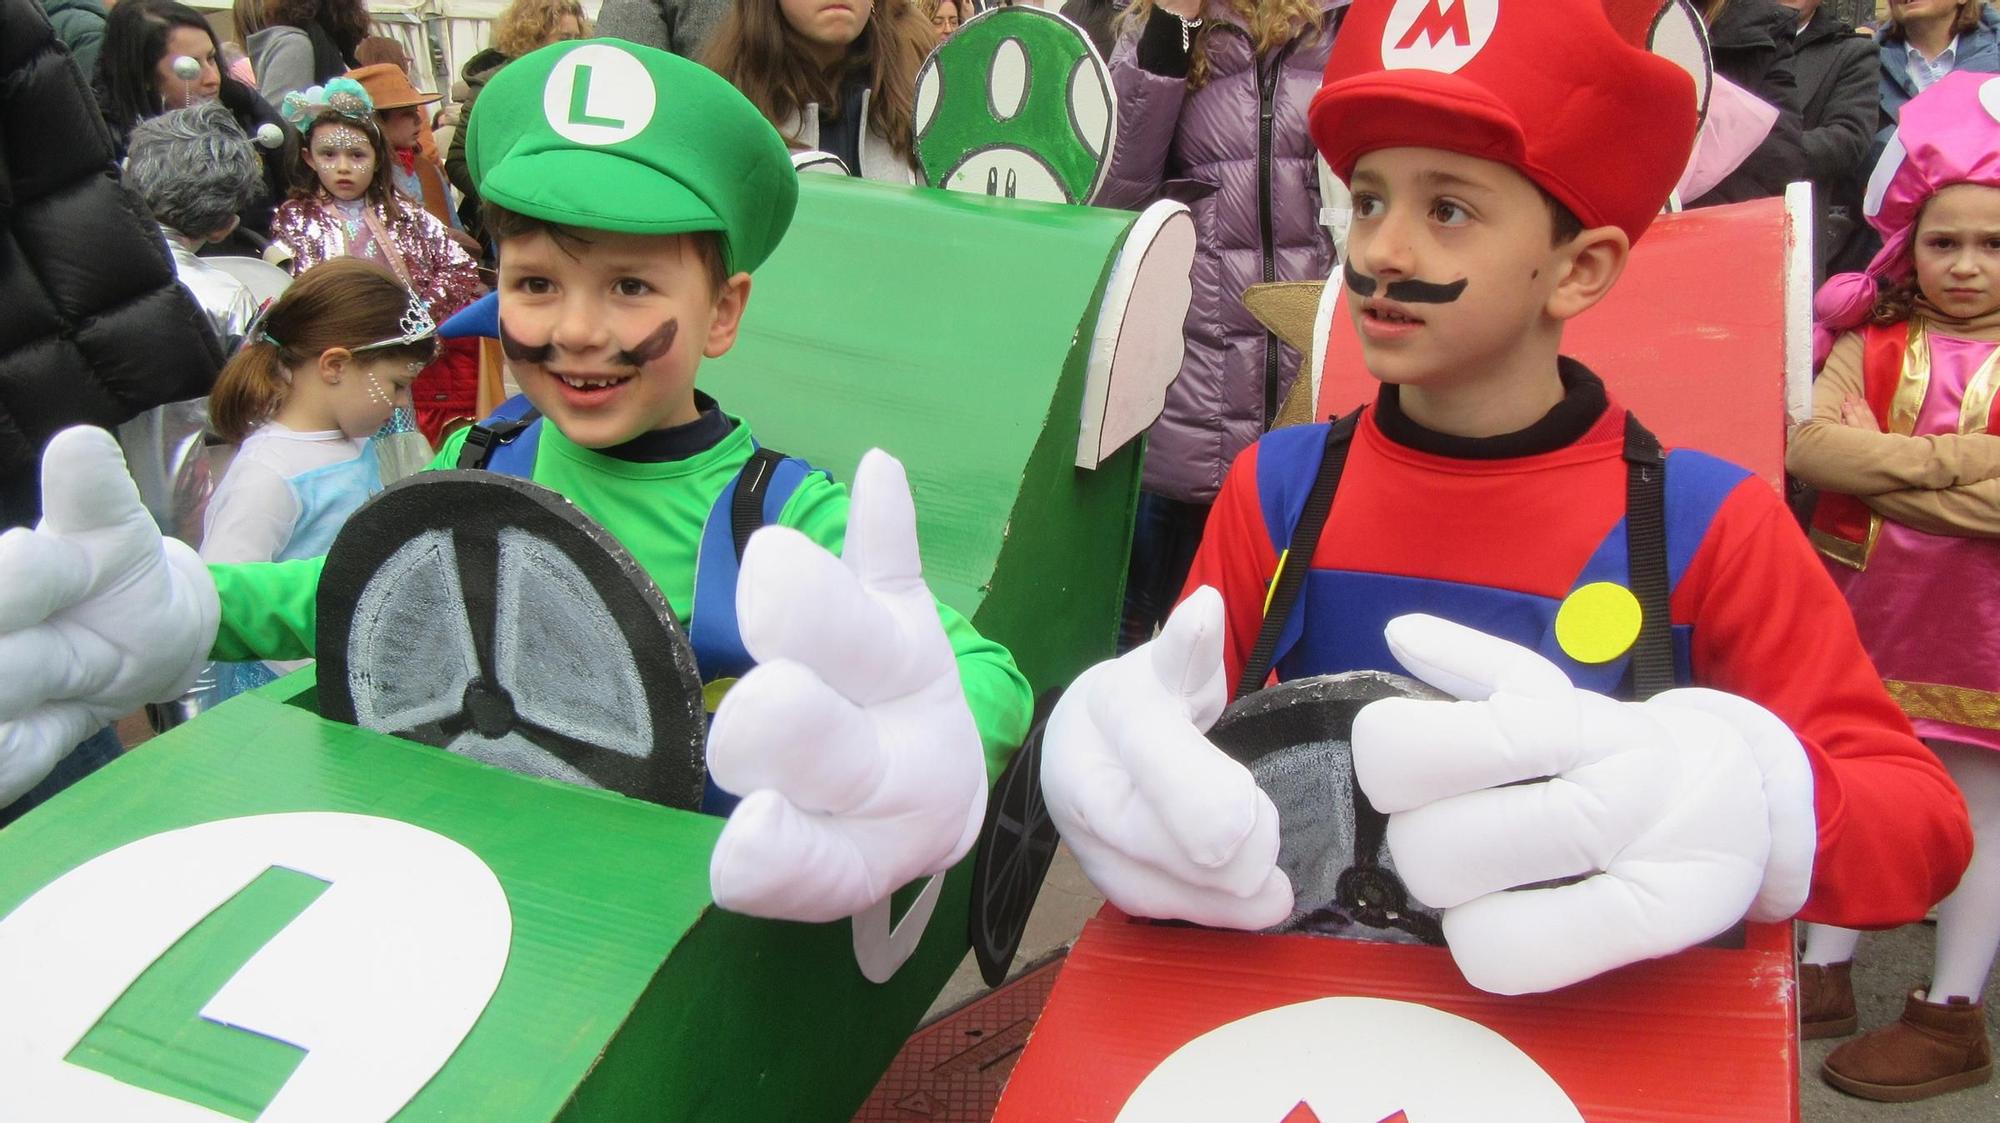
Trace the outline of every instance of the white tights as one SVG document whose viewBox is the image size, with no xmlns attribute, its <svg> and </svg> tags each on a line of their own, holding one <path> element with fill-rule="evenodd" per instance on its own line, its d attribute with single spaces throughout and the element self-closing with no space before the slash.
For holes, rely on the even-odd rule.
<svg viewBox="0 0 2000 1123">
<path fill-rule="evenodd" d="M 1930 743 L 1964 795 L 1970 814 L 1975 843 L 1974 855 L 1958 887 L 1938 905 L 1934 970 L 1928 1000 L 1941 1003 L 1957 995 L 1979 1002 L 2000 943 L 2000 751 L 1934 739 Z M 1822 965 L 1851 960 L 1860 935 L 1857 931 L 1809 923 L 1803 963 Z"/>
</svg>

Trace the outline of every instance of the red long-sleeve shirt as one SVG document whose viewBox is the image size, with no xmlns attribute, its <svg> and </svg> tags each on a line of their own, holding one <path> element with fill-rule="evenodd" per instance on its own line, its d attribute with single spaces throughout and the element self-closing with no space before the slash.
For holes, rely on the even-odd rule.
<svg viewBox="0 0 2000 1123">
<path fill-rule="evenodd" d="M 1683 680 L 1750 698 L 1784 719 L 1803 744 L 1814 772 L 1818 843 L 1811 893 L 1800 918 L 1852 927 L 1885 927 L 1916 920 L 1955 886 L 1971 855 L 1972 839 L 1963 801 L 1951 780 L 1886 693 L 1863 649 L 1845 604 L 1780 500 L 1762 480 L 1699 453 L 1675 452 L 1668 464 L 1668 549 L 1673 587 L 1670 604 Z M 1596 668 L 1569 660 L 1553 637 L 1554 611 L 1573 590 L 1610 572 L 1624 581 L 1625 415 L 1588 372 L 1566 364 L 1570 395 L 1541 425 L 1508 438 L 1476 442 L 1425 433 L 1402 416 L 1388 396 L 1361 417 L 1302 598 L 1304 627 L 1277 665 L 1281 678 L 1365 668 L 1398 670 L 1381 639 L 1382 624 L 1405 611 L 1428 611 L 1542 650 L 1585 686 L 1613 690 L 1623 662 Z M 1234 683 L 1258 634 L 1266 590 L 1319 463 L 1324 425 L 1274 431 L 1235 462 L 1214 506 L 1186 588 L 1213 585 L 1227 604 L 1226 663 Z"/>
</svg>

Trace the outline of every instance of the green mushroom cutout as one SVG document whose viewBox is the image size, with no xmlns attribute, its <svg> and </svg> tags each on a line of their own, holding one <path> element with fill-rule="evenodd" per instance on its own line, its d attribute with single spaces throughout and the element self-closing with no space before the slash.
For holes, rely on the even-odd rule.
<svg viewBox="0 0 2000 1123">
<path fill-rule="evenodd" d="M 916 154 L 926 185 L 952 191 L 1071 204 L 1088 203 L 1103 180 L 1116 132 L 1115 109 L 1107 67 L 1082 29 L 1059 15 L 1031 7 L 1011 6 L 991 10 L 969 21 L 929 56 L 918 75 L 915 94 Z"/>
</svg>

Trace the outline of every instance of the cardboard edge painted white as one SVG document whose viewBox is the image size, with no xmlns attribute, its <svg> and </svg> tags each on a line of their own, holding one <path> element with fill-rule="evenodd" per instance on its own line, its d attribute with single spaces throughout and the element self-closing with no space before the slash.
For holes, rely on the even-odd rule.
<svg viewBox="0 0 2000 1123">
<path fill-rule="evenodd" d="M 1190 210 L 1181 203 L 1163 199 L 1150 205 L 1137 216 L 1111 269 L 1091 342 L 1075 463 L 1078 468 L 1092 470 L 1149 427 L 1163 412 L 1166 391 L 1180 371 L 1185 351 L 1183 326 L 1192 297 L 1191 272 L 1195 249 L 1195 231 Z"/>
<path fill-rule="evenodd" d="M 1810 418 L 1812 411 L 1812 302 L 1814 293 L 1813 190 L 1811 182 L 1802 181 L 1789 184 L 1785 196 L 1786 219 L 1785 326 L 1785 377 L 1787 414 L 1794 425 Z"/>
<path fill-rule="evenodd" d="M 1340 271 L 1339 262 L 1335 262 L 1334 273 L 1323 287 L 1314 319 L 1310 368 L 1314 420 L 1324 420 L 1319 416 L 1322 396 L 1325 368 L 1333 319 L 1345 286 L 1339 275 Z"/>
</svg>

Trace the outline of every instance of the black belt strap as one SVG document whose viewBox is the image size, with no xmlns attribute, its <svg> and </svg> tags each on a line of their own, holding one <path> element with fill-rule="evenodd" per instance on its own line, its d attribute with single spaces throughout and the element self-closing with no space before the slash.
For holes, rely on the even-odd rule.
<svg viewBox="0 0 2000 1123">
<path fill-rule="evenodd" d="M 756 448 L 738 476 L 730 514 L 732 538 L 736 557 L 741 560 L 751 535 L 764 525 L 763 511 L 764 499 L 779 463 L 786 459 L 785 455 L 766 448 Z"/>
<path fill-rule="evenodd" d="M 1641 630 L 1630 656 L 1627 680 L 1629 697 L 1642 701 L 1676 685 L 1671 621 L 1665 523 L 1665 454 L 1656 437 L 1628 412 L 1623 455 L 1628 467 L 1626 505 L 1629 588 L 1641 606 Z M 1327 519 L 1359 415 L 1359 410 L 1330 424 L 1321 463 L 1290 543 L 1281 559 L 1255 645 L 1235 688 L 1239 698 L 1262 688 L 1271 671 L 1278 640 L 1296 600 Z"/>
<path fill-rule="evenodd" d="M 530 409 L 520 418 L 478 423 L 470 428 L 460 450 L 455 467 L 462 470 L 481 470 L 486 468 L 497 447 L 511 442 L 542 416 L 538 410 Z"/>
<path fill-rule="evenodd" d="M 1308 570 L 1344 469 L 1344 463 L 1361 411 L 1357 410 L 1330 423 L 1320 466 L 1287 550 L 1281 556 L 1257 640 L 1236 687 L 1235 696 L 1242 697 L 1262 688 L 1271 670 L 1278 641 Z"/>
<path fill-rule="evenodd" d="M 1629 697 L 1643 701 L 1676 685 L 1672 634 L 1665 520 L 1665 454 L 1656 438 L 1629 412 L 1626 425 L 1624 455 L 1627 465 L 1626 515 L 1629 587 L 1641 607 L 1641 629 L 1628 664 Z"/>
</svg>

